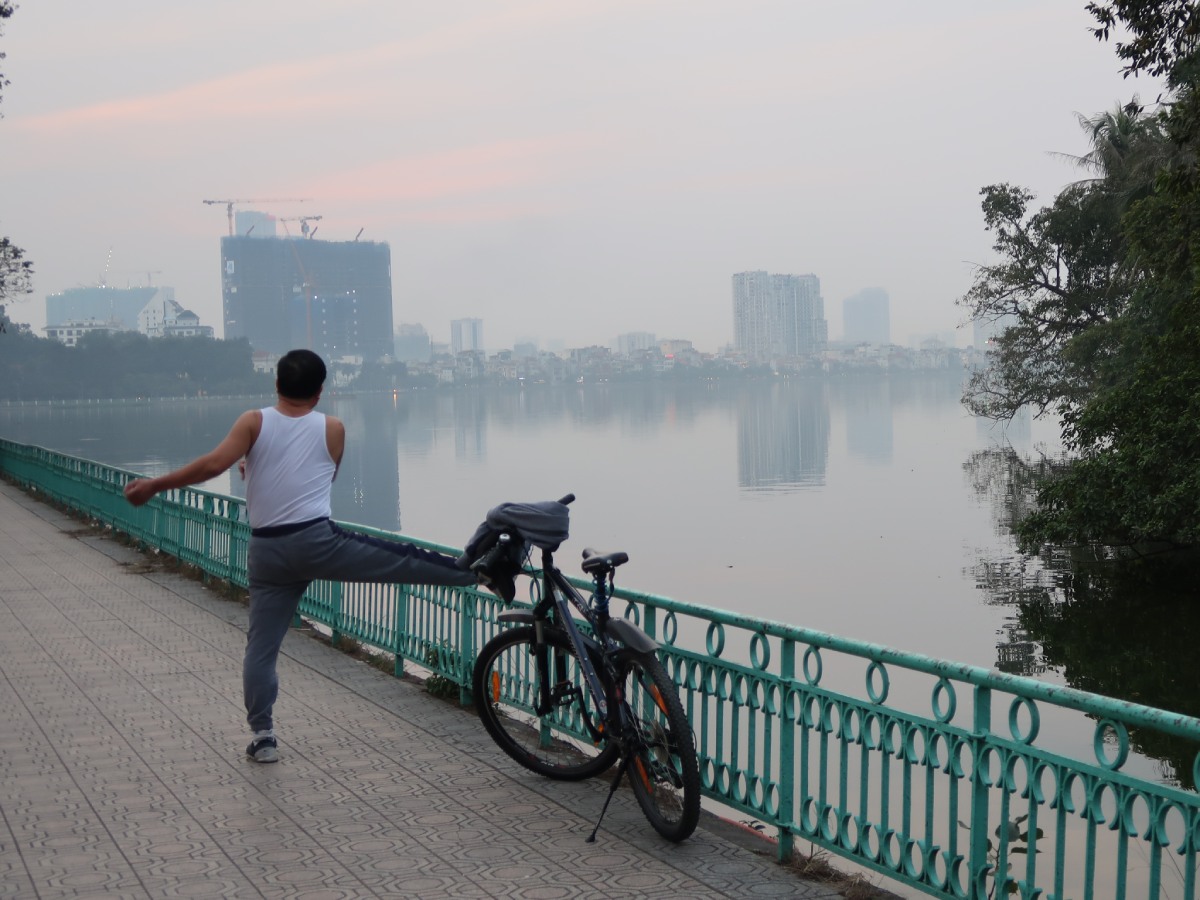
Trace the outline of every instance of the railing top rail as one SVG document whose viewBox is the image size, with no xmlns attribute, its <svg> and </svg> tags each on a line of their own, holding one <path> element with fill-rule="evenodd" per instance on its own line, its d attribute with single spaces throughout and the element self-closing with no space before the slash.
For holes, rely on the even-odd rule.
<svg viewBox="0 0 1200 900">
<path fill-rule="evenodd" d="M 1174 713 L 1023 676 L 1019 676 L 835 635 L 820 631 L 740 614 L 647 593 L 618 588 L 613 598 L 650 605 L 668 612 L 689 616 L 737 628 L 763 636 L 831 650 L 868 660 L 894 664 L 904 668 L 977 686 L 1027 697 L 1103 718 L 1112 718 L 1131 724 L 1146 726 L 1200 742 L 1200 718 Z"/>
</svg>

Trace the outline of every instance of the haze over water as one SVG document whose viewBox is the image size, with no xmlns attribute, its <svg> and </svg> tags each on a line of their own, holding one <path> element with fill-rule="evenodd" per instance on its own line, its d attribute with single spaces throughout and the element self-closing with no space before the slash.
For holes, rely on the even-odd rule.
<svg viewBox="0 0 1200 900">
<path fill-rule="evenodd" d="M 991 668 L 1012 611 L 990 604 L 975 583 L 980 561 L 1011 568 L 1015 555 L 1010 538 L 997 530 L 993 508 L 973 490 L 962 468 L 972 451 L 1008 440 L 1027 453 L 1035 442 L 1028 427 L 999 430 L 964 413 L 957 379 L 939 376 L 704 385 L 602 384 L 500 391 L 466 390 L 327 398 L 321 407 L 345 419 L 349 446 L 335 486 L 334 517 L 461 547 L 489 507 L 507 500 L 553 499 L 573 491 L 572 535 L 557 558 L 572 573 L 583 546 L 630 553 L 618 583 L 638 590 Z M 161 473 L 216 445 L 242 408 L 270 401 L 263 399 L 102 408 L 0 410 L 0 435 L 149 474 Z M 207 484 L 218 493 L 242 493 L 236 474 Z M 1034 423 L 1039 440 L 1056 440 L 1054 428 Z"/>
</svg>

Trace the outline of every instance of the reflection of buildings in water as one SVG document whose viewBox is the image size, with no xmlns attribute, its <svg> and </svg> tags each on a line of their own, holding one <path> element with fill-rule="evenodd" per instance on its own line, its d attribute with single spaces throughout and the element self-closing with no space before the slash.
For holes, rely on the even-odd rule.
<svg viewBox="0 0 1200 900">
<path fill-rule="evenodd" d="M 829 446 L 829 410 L 824 388 L 819 383 L 792 386 L 776 386 L 744 393 L 738 400 L 738 478 L 740 487 L 753 489 L 791 486 L 806 487 L 824 485 Z"/>
<path fill-rule="evenodd" d="M 397 416 L 390 394 L 338 403 L 331 413 L 344 421 L 346 428 L 346 447 L 333 490 L 334 517 L 338 519 L 390 531 L 401 531 L 401 513 L 399 502 Z"/>
<path fill-rule="evenodd" d="M 1047 668 L 1042 659 L 1041 647 L 1016 620 L 1010 619 L 1002 625 L 1005 638 L 996 644 L 997 657 L 996 668 L 1003 673 L 1033 677 L 1045 672 Z"/>
<path fill-rule="evenodd" d="M 847 450 L 850 455 L 864 458 L 872 462 L 891 463 L 893 446 L 893 431 L 892 400 L 890 392 L 890 381 L 886 379 L 876 379 L 856 385 L 844 396 Z"/>
<path fill-rule="evenodd" d="M 486 436 L 487 408 L 486 395 L 480 391 L 467 391 L 455 395 L 453 407 L 453 423 L 456 461 L 483 461 L 486 457 Z"/>
</svg>

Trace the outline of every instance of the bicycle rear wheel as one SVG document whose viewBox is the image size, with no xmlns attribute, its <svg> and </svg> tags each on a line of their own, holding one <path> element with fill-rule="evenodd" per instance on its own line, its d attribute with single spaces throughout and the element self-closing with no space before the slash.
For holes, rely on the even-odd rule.
<svg viewBox="0 0 1200 900">
<path fill-rule="evenodd" d="M 493 739 L 511 758 L 536 773 L 559 780 L 582 780 L 606 771 L 615 761 L 620 750 L 616 743 L 603 739 L 597 743 L 591 735 L 600 730 L 602 722 L 592 703 L 574 648 L 566 634 L 555 628 L 544 628 L 545 673 L 550 687 L 550 707 L 543 715 L 536 712 L 540 703 L 542 670 L 539 664 L 534 628 L 525 626 L 505 630 L 488 642 L 479 654 L 473 670 L 473 690 L 480 717 Z M 598 655 L 592 655 L 592 663 L 603 681 L 605 671 Z"/>
<path fill-rule="evenodd" d="M 637 732 L 631 747 L 632 756 L 629 762 L 629 775 L 633 791 L 643 811 L 656 831 L 666 839 L 676 842 L 682 841 L 692 834 L 698 822 L 700 810 L 700 776 L 692 731 L 679 699 L 677 688 L 655 656 L 645 656 L 634 660 L 629 668 L 627 706 Z"/>
</svg>

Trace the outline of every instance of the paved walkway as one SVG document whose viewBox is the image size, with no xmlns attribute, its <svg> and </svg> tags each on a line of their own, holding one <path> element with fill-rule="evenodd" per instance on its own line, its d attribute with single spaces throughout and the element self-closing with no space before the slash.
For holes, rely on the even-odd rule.
<svg viewBox="0 0 1200 900">
<path fill-rule="evenodd" d="M 281 696 L 276 708 L 282 761 L 266 766 L 247 761 L 240 680 L 246 609 L 0 482 L 0 897 L 248 897 L 675 898 L 838 897 L 828 888 L 801 881 L 774 863 L 769 849 L 708 815 L 693 838 L 678 847 L 658 838 L 624 790 L 614 800 L 596 844 L 585 843 L 607 783 L 559 784 L 527 773 L 496 750 L 472 712 L 432 698 L 416 683 L 389 677 L 299 632 L 288 635 L 281 661 Z"/>
</svg>

